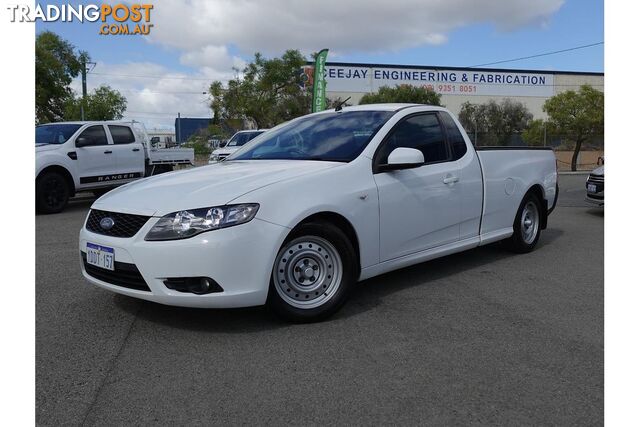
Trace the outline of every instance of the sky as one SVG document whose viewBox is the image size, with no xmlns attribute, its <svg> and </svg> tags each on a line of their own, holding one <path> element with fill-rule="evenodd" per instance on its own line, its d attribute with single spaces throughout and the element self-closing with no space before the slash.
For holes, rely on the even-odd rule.
<svg viewBox="0 0 640 427">
<path fill-rule="evenodd" d="M 204 94 L 212 80 L 226 81 L 235 76 L 234 67 L 241 69 L 259 51 L 267 57 L 279 56 L 287 49 L 299 49 L 304 55 L 329 47 L 328 61 L 437 66 L 470 66 L 560 50 L 604 41 L 604 0 L 333 0 L 313 1 L 291 0 L 162 0 L 155 2 L 151 15 L 152 28 L 149 35 L 98 35 L 100 23 L 58 22 L 36 22 L 36 32 L 51 30 L 72 43 L 77 49 L 88 51 L 96 65 L 87 76 L 88 91 L 104 83 L 119 91 L 129 100 L 125 118 L 143 121 L 148 128 L 171 128 L 178 111 L 184 117 L 210 117 L 208 94 Z M 496 68 L 604 72 L 604 45 L 491 66 Z M 81 84 L 77 78 L 71 86 L 79 92 Z M 40 1 L 40 5 L 57 2 Z"/>
</svg>

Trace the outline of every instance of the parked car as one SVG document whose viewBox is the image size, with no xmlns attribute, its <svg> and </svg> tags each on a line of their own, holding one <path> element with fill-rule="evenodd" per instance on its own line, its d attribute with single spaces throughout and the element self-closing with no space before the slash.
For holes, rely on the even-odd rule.
<svg viewBox="0 0 640 427">
<path fill-rule="evenodd" d="M 257 130 L 245 130 L 235 133 L 225 144 L 214 150 L 212 152 L 209 159 L 209 165 L 223 160 L 231 154 L 238 150 L 238 149 L 251 140 L 266 131 L 268 129 L 261 129 Z"/>
<path fill-rule="evenodd" d="M 144 127 L 137 122 L 63 122 L 40 125 L 36 127 L 36 206 L 38 211 L 44 213 L 56 213 L 63 210 L 72 196 L 78 191 L 92 191 L 99 195 L 115 187 L 144 177 L 169 171 L 177 164 L 194 164 L 194 149 L 158 149 L 152 148 Z"/>
<path fill-rule="evenodd" d="M 445 108 L 411 104 L 381 104 L 350 107 L 307 115 L 278 126 L 216 165 L 154 177 L 116 189 L 94 203 L 78 238 L 83 276 L 92 283 L 110 291 L 164 304 L 193 307 L 240 307 L 268 304 L 280 314 L 294 321 L 316 321 L 333 314 L 345 301 L 354 283 L 386 272 L 504 239 L 514 251 L 522 253 L 533 250 L 556 202 L 558 193 L 555 155 L 550 149 L 522 147 L 474 148 L 459 122 Z"/>
<path fill-rule="evenodd" d="M 602 166 L 595 169 L 591 172 L 586 182 L 586 195 L 585 199 L 586 201 L 595 205 L 602 206 L 604 205 L 604 161 L 602 161 Z"/>
</svg>

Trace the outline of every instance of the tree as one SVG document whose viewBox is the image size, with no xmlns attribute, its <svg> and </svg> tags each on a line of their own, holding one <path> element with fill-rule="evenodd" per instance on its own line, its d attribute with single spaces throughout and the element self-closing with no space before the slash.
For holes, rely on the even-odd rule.
<svg viewBox="0 0 640 427">
<path fill-rule="evenodd" d="M 65 104 L 73 94 L 69 86 L 73 78 L 78 76 L 82 69 L 83 61 L 88 61 L 89 57 L 86 52 L 74 53 L 74 46 L 51 31 L 44 31 L 37 36 L 35 49 L 36 65 L 35 85 L 36 89 L 36 119 L 39 124 L 61 120 L 64 116 Z"/>
<path fill-rule="evenodd" d="M 545 136 L 546 130 L 550 127 L 544 120 L 540 119 L 536 119 L 531 121 L 526 129 L 522 133 L 522 137 L 525 142 L 530 146 L 543 146 L 545 143 Z"/>
<path fill-rule="evenodd" d="M 365 94 L 360 101 L 360 105 L 378 103 L 411 103 L 432 105 L 437 106 L 441 106 L 441 95 L 437 93 L 432 89 L 404 84 L 393 87 L 385 86 L 379 88 L 376 93 Z"/>
<path fill-rule="evenodd" d="M 466 101 L 462 106 L 459 115 L 459 119 L 464 128 L 469 132 L 474 134 L 477 132 L 483 134 L 484 141 L 484 145 L 507 145 L 514 134 L 520 133 L 527 128 L 529 123 L 533 117 L 524 104 L 507 99 L 504 99 L 500 104 L 493 100 L 483 104 L 472 104 Z"/>
<path fill-rule="evenodd" d="M 84 100 L 85 112 L 85 119 L 98 121 L 113 120 L 121 119 L 126 109 L 127 101 L 125 97 L 118 91 L 106 85 L 102 85 L 86 96 L 86 100 Z M 82 98 L 73 96 L 66 101 L 64 120 L 81 120 L 81 111 L 80 107 L 83 102 Z"/>
<path fill-rule="evenodd" d="M 575 143 L 571 164 L 572 171 L 576 170 L 578 156 L 583 143 L 593 136 L 604 133 L 604 93 L 584 84 L 577 92 L 572 90 L 566 91 L 554 96 L 546 101 L 543 107 L 549 118 L 549 123 L 570 140 Z"/>
<path fill-rule="evenodd" d="M 303 81 L 301 69 L 306 62 L 305 58 L 298 50 L 287 50 L 280 58 L 266 59 L 259 53 L 255 54 L 253 61 L 242 70 L 242 75 L 230 80 L 225 90 L 220 81 L 212 82 L 209 90 L 212 100 L 210 106 L 213 111 L 214 123 L 229 119 L 248 119 L 254 121 L 259 128 L 270 127 L 280 123 L 310 112 L 311 102 L 311 88 L 303 89 Z"/>
</svg>

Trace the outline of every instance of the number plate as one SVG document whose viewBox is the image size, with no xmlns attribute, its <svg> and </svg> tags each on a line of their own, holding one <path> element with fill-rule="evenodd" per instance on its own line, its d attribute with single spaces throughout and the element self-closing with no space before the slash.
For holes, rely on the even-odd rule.
<svg viewBox="0 0 640 427">
<path fill-rule="evenodd" d="M 597 192 L 596 185 L 594 184 L 588 184 L 587 187 L 587 191 L 590 193 L 595 193 Z"/>
<path fill-rule="evenodd" d="M 91 243 L 87 243 L 86 251 L 87 253 L 87 263 L 101 268 L 109 270 L 114 271 L 114 249 L 112 248 L 99 245 Z"/>
</svg>

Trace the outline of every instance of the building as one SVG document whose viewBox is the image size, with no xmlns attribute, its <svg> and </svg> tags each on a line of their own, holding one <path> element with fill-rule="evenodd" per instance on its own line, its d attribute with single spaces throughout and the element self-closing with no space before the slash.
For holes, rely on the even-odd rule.
<svg viewBox="0 0 640 427">
<path fill-rule="evenodd" d="M 175 134 L 177 138 L 177 142 L 180 144 L 188 141 L 191 136 L 195 134 L 199 131 L 203 129 L 207 129 L 212 122 L 212 118 L 187 118 L 183 117 L 181 118 L 176 118 L 174 123 L 175 127 Z"/>
<path fill-rule="evenodd" d="M 212 118 L 188 118 L 182 117 L 174 119 L 175 129 L 176 141 L 183 143 L 187 142 L 192 135 L 196 134 L 202 130 L 208 130 L 209 126 L 213 124 Z M 239 130 L 257 129 L 256 124 L 252 121 L 244 119 L 229 119 L 221 121 L 218 125 L 223 135 L 231 136 L 232 135 Z M 208 138 L 218 137 L 221 135 L 208 135 L 206 131 L 204 136 Z"/>
<path fill-rule="evenodd" d="M 500 101 L 505 98 L 524 103 L 535 118 L 544 118 L 543 105 L 546 100 L 562 91 L 571 90 L 578 90 L 581 85 L 587 84 L 604 92 L 604 73 L 509 69 L 447 67 L 369 64 L 327 62 L 325 74 L 327 97 L 333 99 L 351 97 L 349 104 L 358 104 L 362 96 L 367 93 L 375 92 L 382 86 L 394 86 L 404 84 L 429 87 L 442 95 L 441 101 L 453 114 L 458 114 L 463 103 L 468 101 L 475 104 L 485 103 L 490 100 Z M 305 71 L 308 84 L 313 75 L 309 70 L 314 67 L 310 64 Z"/>
</svg>

